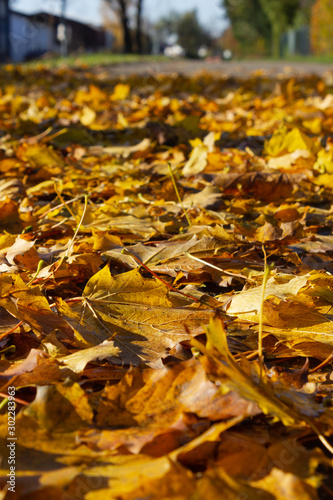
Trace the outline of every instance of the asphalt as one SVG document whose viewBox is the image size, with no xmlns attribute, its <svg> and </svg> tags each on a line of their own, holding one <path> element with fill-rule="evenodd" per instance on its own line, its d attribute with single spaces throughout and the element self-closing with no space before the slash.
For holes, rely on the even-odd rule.
<svg viewBox="0 0 333 500">
<path fill-rule="evenodd" d="M 179 73 L 187 75 L 194 75 L 198 73 L 205 72 L 213 73 L 222 77 L 226 77 L 247 78 L 254 74 L 266 75 L 274 77 L 282 77 L 306 75 L 333 76 L 333 64 L 310 62 L 262 61 L 255 60 L 247 61 L 223 61 L 171 60 L 164 62 L 148 62 L 117 64 L 108 68 L 109 75 L 117 77 L 122 75 L 126 76 L 135 75 L 150 75 Z"/>
</svg>

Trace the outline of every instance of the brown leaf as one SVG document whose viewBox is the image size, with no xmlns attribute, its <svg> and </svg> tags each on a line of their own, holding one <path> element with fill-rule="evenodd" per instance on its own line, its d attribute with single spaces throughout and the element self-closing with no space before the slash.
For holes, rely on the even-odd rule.
<svg viewBox="0 0 333 500">
<path fill-rule="evenodd" d="M 54 331 L 59 330 L 70 338 L 72 337 L 72 328 L 61 318 L 51 310 L 47 301 L 38 287 L 30 287 L 26 285 L 18 275 L 2 275 L 0 279 L 0 304 L 11 314 L 18 319 L 27 323 L 39 332 L 45 335 Z"/>
</svg>

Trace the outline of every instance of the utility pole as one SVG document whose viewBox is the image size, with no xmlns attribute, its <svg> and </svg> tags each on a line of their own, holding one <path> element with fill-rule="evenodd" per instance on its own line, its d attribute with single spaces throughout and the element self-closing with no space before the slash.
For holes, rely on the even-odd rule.
<svg viewBox="0 0 333 500">
<path fill-rule="evenodd" d="M 9 8 L 8 4 L 9 4 L 8 0 L 0 0 L 0 63 L 8 62 L 9 54 Z"/>
<path fill-rule="evenodd" d="M 66 10 L 67 0 L 61 0 L 61 7 L 60 24 L 58 25 L 57 36 L 57 37 L 60 42 L 61 46 L 61 57 L 67 57 L 68 55 L 68 28 L 66 24 Z"/>
<path fill-rule="evenodd" d="M 142 54 L 143 50 L 142 37 L 142 16 L 143 4 L 143 0 L 137 0 L 137 19 L 136 34 L 137 52 L 138 54 Z"/>
</svg>

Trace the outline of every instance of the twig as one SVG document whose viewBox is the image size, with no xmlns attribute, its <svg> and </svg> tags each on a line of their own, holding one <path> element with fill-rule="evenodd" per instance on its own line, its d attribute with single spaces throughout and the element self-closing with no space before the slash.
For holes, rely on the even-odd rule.
<svg viewBox="0 0 333 500">
<path fill-rule="evenodd" d="M 20 321 L 19 323 L 9 330 L 1 334 L 0 335 L 0 340 L 1 340 L 12 333 L 20 326 L 23 324 L 23 321 Z"/>
<path fill-rule="evenodd" d="M 25 405 L 23 406 L 28 406 L 29 404 L 29 403 L 19 398 L 12 396 L 13 400 L 18 404 Z M 8 399 L 8 394 L 2 393 L 4 392 L 0 392 L 0 397 L 7 399 Z"/>
<path fill-rule="evenodd" d="M 35 136 L 20 139 L 16 141 L 11 142 L 14 143 L 14 142 L 19 143 L 32 143 L 32 144 L 41 140 L 41 142 L 45 142 L 53 139 L 67 132 L 69 130 L 66 128 L 62 129 L 59 131 L 49 136 L 48 134 L 52 131 L 52 127 L 50 127 L 43 132 Z"/>
<path fill-rule="evenodd" d="M 314 368 L 310 370 L 309 369 L 309 373 L 313 373 L 317 371 L 322 368 L 328 364 L 332 361 L 333 361 L 333 353 L 331 353 L 325 360 Z"/>
<path fill-rule="evenodd" d="M 83 195 L 80 195 L 78 196 L 60 204 L 59 204 L 53 208 L 52 208 L 48 210 L 44 213 L 37 218 L 40 219 L 41 219 L 45 217 L 50 213 L 58 209 L 63 207 L 80 199 Z"/>
</svg>

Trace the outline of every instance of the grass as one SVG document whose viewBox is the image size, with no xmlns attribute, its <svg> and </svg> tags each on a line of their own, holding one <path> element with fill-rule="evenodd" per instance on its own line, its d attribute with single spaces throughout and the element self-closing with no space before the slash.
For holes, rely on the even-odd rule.
<svg viewBox="0 0 333 500">
<path fill-rule="evenodd" d="M 35 60 L 23 63 L 27 67 L 35 67 L 41 64 L 50 68 L 62 65 L 67 65 L 72 67 L 79 66 L 85 66 L 89 67 L 94 66 L 113 65 L 140 62 L 150 62 L 155 61 L 160 62 L 168 60 L 164 55 L 147 55 L 127 54 L 123 54 L 107 52 L 98 52 L 100 53 L 76 54 L 63 58 L 57 56 L 40 58 Z"/>
<path fill-rule="evenodd" d="M 114 53 L 103 51 L 104 52 L 92 53 L 73 54 L 65 58 L 58 56 L 41 57 L 35 60 L 18 64 L 18 66 L 22 66 L 34 70 L 41 66 L 48 68 L 55 68 L 61 66 L 68 66 L 74 68 L 80 68 L 85 67 L 119 65 L 123 64 L 136 63 L 170 62 L 170 58 L 163 55 L 146 55 L 130 54 Z M 276 62 L 282 62 L 292 64 L 293 62 L 333 64 L 333 56 L 325 55 L 320 56 L 312 55 L 303 56 L 297 55 L 295 56 L 286 56 L 283 58 L 275 58 L 271 57 L 259 58 L 254 57 L 236 58 L 232 59 L 232 63 L 251 61 L 256 60 L 258 63 L 267 61 Z"/>
<path fill-rule="evenodd" d="M 312 54 L 308 55 L 292 55 L 294 56 L 287 55 L 282 58 L 271 58 L 268 60 L 277 61 L 294 62 L 315 63 L 321 63 L 332 64 L 333 62 L 333 56 L 331 55 L 317 55 Z"/>
</svg>

